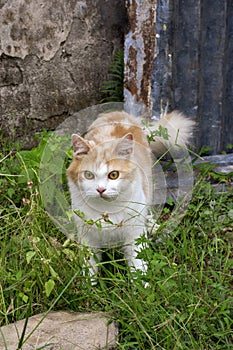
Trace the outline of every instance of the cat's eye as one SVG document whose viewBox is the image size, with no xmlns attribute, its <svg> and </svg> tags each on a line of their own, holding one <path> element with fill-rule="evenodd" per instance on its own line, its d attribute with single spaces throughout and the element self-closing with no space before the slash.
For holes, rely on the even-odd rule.
<svg viewBox="0 0 233 350">
<path fill-rule="evenodd" d="M 94 174 L 92 172 L 88 171 L 84 171 L 84 177 L 89 180 L 94 179 Z"/>
<path fill-rule="evenodd" d="M 109 173 L 108 176 L 109 179 L 114 180 L 118 178 L 119 176 L 119 171 L 113 171 Z"/>
</svg>

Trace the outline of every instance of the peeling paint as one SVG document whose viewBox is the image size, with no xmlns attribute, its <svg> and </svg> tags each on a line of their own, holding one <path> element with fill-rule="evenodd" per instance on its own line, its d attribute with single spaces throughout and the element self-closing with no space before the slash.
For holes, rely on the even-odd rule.
<svg viewBox="0 0 233 350">
<path fill-rule="evenodd" d="M 157 0 L 144 1 L 142 0 L 129 0 L 127 6 L 130 30 L 125 39 L 125 109 L 130 113 L 137 115 L 151 115 L 152 108 L 150 95 L 151 93 L 151 80 L 155 55 L 156 43 L 155 30 L 156 8 Z"/>
<path fill-rule="evenodd" d="M 17 57 L 23 59 L 30 54 L 34 54 L 39 58 L 47 61 L 51 60 L 59 49 L 62 42 L 65 41 L 68 35 L 72 24 L 75 7 L 77 1 L 72 0 L 64 2 L 63 0 L 53 0 L 46 2 L 39 2 L 36 0 L 30 0 L 26 1 L 22 0 L 9 0 L 0 10 L 0 32 L 1 42 L 0 55 L 5 54 L 12 57 Z"/>
</svg>

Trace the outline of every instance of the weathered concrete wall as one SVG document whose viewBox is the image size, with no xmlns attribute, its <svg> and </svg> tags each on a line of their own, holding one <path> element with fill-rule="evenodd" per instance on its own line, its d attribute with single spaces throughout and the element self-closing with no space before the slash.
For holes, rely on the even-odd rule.
<svg viewBox="0 0 233 350">
<path fill-rule="evenodd" d="M 29 148 L 32 144 L 34 135 L 36 131 L 56 128 L 66 117 L 83 108 L 98 103 L 101 98 L 100 86 L 106 78 L 108 68 L 116 49 L 123 46 L 123 39 L 127 18 L 124 0 L 85 0 L 81 1 L 73 0 L 6 0 L 1 2 L 0 7 L 0 113 L 1 128 L 3 135 L 20 141 Z"/>
</svg>

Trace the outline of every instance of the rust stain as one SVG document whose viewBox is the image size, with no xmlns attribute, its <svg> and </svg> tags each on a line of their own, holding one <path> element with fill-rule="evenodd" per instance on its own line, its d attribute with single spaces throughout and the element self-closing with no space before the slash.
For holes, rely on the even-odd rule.
<svg viewBox="0 0 233 350">
<path fill-rule="evenodd" d="M 154 63 L 154 58 L 156 46 L 155 22 L 155 9 L 151 8 L 149 12 L 149 14 L 148 18 L 142 25 L 142 36 L 144 44 L 145 64 L 144 62 L 143 69 L 143 77 L 141 83 L 141 98 L 144 103 L 147 107 L 150 107 L 150 89 Z"/>
<path fill-rule="evenodd" d="M 132 95 L 136 95 L 138 94 L 137 81 L 137 50 L 131 45 L 129 49 L 128 59 L 126 64 L 129 72 L 128 76 L 126 77 L 125 86 L 131 93 Z"/>
<path fill-rule="evenodd" d="M 126 60 L 125 79 L 125 87 L 135 99 L 138 102 L 142 102 L 148 111 L 150 111 L 151 105 L 151 81 L 153 70 L 156 45 L 155 20 L 156 14 L 156 8 L 157 0 L 150 0 L 146 3 L 142 0 L 138 2 L 134 0 L 128 0 L 128 14 L 130 27 L 131 37 L 129 35 L 129 43 Z"/>
<path fill-rule="evenodd" d="M 129 3 L 128 8 L 128 17 L 130 25 L 132 32 L 135 32 L 137 25 L 137 1 L 135 0 L 130 0 L 132 1 L 131 6 Z"/>
</svg>

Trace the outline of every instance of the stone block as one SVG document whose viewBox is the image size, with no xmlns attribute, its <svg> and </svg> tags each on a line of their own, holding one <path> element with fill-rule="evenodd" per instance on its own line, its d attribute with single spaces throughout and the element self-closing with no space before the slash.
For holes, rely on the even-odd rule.
<svg viewBox="0 0 233 350">
<path fill-rule="evenodd" d="M 29 350 L 41 348 L 48 350 L 81 350 L 93 350 L 102 349 L 111 350 L 116 348 L 117 334 L 117 328 L 113 321 L 109 323 L 109 315 L 102 313 L 79 313 L 64 311 L 59 312 L 50 312 L 46 317 L 42 314 L 35 315 L 29 318 L 24 339 L 27 339 L 23 345 L 21 350 Z M 25 320 L 22 320 L 0 328 L 0 349 L 15 350 L 18 348 L 18 343 L 24 328 Z"/>
</svg>

